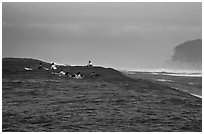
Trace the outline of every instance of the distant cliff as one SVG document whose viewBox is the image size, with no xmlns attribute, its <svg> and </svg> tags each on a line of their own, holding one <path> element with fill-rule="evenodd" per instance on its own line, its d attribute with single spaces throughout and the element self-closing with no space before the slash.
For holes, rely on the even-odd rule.
<svg viewBox="0 0 204 134">
<path fill-rule="evenodd" d="M 200 39 L 195 39 L 197 40 L 188 41 L 183 43 L 179 45 L 174 48 L 174 52 L 171 58 L 168 62 L 168 66 L 169 65 L 172 67 L 176 67 L 184 69 L 202 69 L 202 40 Z"/>
</svg>

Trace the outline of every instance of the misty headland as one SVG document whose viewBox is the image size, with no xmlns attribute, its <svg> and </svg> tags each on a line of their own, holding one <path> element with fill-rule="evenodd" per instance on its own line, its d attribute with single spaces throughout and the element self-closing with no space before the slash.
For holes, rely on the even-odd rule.
<svg viewBox="0 0 204 134">
<path fill-rule="evenodd" d="M 169 68 L 178 69 L 183 70 L 181 69 L 192 70 L 202 70 L 202 41 L 201 39 L 197 39 L 195 40 L 187 41 L 183 43 L 182 43 L 174 48 L 174 52 L 170 60 L 166 61 L 166 66 L 169 66 Z"/>
</svg>

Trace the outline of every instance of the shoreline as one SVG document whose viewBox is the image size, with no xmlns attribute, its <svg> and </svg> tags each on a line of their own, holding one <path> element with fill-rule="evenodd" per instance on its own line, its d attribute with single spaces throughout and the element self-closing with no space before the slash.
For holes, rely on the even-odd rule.
<svg viewBox="0 0 204 134">
<path fill-rule="evenodd" d="M 192 93 L 189 92 L 184 90 L 179 90 L 181 89 L 174 87 L 170 87 L 173 89 L 185 92 L 195 97 L 202 99 L 202 96 Z"/>
<path fill-rule="evenodd" d="M 202 99 L 202 96 L 191 93 L 187 92 L 188 93 L 191 95 L 196 97 Z"/>
</svg>

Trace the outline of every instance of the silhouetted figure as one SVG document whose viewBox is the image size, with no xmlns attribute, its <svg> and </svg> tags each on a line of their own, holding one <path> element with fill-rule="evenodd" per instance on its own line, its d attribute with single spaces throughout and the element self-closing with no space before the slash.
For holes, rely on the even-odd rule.
<svg viewBox="0 0 204 134">
<path fill-rule="evenodd" d="M 70 77 L 78 79 L 82 79 L 84 76 L 79 72 L 76 74 L 70 74 Z"/>
<path fill-rule="evenodd" d="M 81 77 L 81 75 L 79 71 L 76 75 L 79 77 Z"/>
<path fill-rule="evenodd" d="M 53 62 L 51 65 L 51 70 L 56 70 L 57 68 L 55 64 Z"/>
<path fill-rule="evenodd" d="M 87 66 L 93 66 L 92 62 L 90 61 L 89 61 Z"/>
<path fill-rule="evenodd" d="M 94 77 L 95 76 L 95 72 L 92 72 L 91 77 Z"/>
<path fill-rule="evenodd" d="M 66 72 L 65 75 L 67 77 L 71 77 L 71 73 L 70 75 L 69 72 Z"/>
<path fill-rule="evenodd" d="M 65 75 L 66 73 L 62 70 L 58 73 L 61 75 Z"/>
<path fill-rule="evenodd" d="M 42 69 L 43 67 L 41 62 L 40 61 L 38 69 Z"/>
<path fill-rule="evenodd" d="M 92 72 L 91 77 L 95 77 L 99 76 L 98 72 L 97 74 L 94 72 Z"/>
</svg>

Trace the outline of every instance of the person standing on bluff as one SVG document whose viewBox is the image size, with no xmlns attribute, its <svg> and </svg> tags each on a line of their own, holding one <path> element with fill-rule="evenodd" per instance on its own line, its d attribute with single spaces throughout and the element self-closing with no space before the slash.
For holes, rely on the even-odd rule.
<svg viewBox="0 0 204 134">
<path fill-rule="evenodd" d="M 42 69 L 43 67 L 41 62 L 40 61 L 38 69 Z"/>
<path fill-rule="evenodd" d="M 56 70 L 57 68 L 55 64 L 53 62 L 51 65 L 51 70 Z"/>
<path fill-rule="evenodd" d="M 89 61 L 87 66 L 93 66 L 92 62 L 90 61 Z"/>
</svg>

